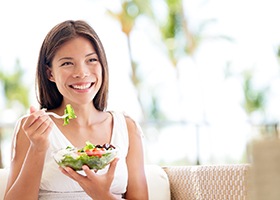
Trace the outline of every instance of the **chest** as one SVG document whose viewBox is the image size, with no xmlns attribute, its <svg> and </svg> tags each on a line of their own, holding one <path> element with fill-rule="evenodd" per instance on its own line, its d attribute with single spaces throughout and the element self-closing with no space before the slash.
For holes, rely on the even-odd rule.
<svg viewBox="0 0 280 200">
<path fill-rule="evenodd" d="M 81 145 L 78 145 L 78 141 L 75 141 L 75 135 L 79 136 L 77 140 L 81 141 L 81 137 L 97 139 L 98 137 L 102 141 L 110 138 L 113 145 L 119 148 L 118 152 L 118 156 L 119 160 L 116 167 L 114 175 L 114 179 L 109 190 L 120 197 L 126 191 L 128 179 L 128 171 L 126 161 L 126 159 L 128 152 L 129 141 L 128 136 L 128 132 L 124 118 L 114 118 L 114 125 L 112 122 L 110 126 L 106 125 L 104 128 L 96 127 L 76 130 L 75 131 L 73 127 L 69 129 L 63 129 L 67 127 L 62 127 L 62 131 L 66 131 L 64 134 L 55 126 L 49 138 L 51 143 L 50 150 L 47 154 L 41 181 L 40 189 L 46 191 L 59 191 L 54 194 L 63 194 L 63 192 L 67 192 L 69 194 L 74 198 L 73 193 L 83 191 L 77 182 L 70 179 L 58 170 L 58 167 L 54 160 L 52 155 L 53 151 L 59 149 L 64 148 L 70 144 L 67 137 L 71 138 L 71 143 L 76 146 L 81 146 Z M 107 173 L 105 172 L 109 169 L 107 167 L 104 169 L 97 172 L 100 174 Z M 66 132 L 73 135 L 65 135 Z M 101 134 L 100 130 L 105 130 Z M 81 142 L 82 146 L 84 145 L 83 141 Z M 79 197 L 76 199 L 80 199 Z"/>
<path fill-rule="evenodd" d="M 58 126 L 58 127 L 61 132 L 73 146 L 80 147 L 84 146 L 86 141 L 89 141 L 94 144 L 98 144 L 111 143 L 112 136 L 113 132 L 113 121 L 111 120 L 106 120 L 105 122 L 98 124 L 94 124 L 87 126 Z"/>
</svg>

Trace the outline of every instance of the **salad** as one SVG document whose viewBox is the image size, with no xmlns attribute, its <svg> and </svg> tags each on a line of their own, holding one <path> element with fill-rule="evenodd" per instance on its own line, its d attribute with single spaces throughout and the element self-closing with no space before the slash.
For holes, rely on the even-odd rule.
<svg viewBox="0 0 280 200">
<path fill-rule="evenodd" d="M 64 124 L 62 125 L 68 125 L 70 121 L 70 119 L 74 119 L 78 117 L 76 116 L 73 108 L 70 104 L 67 104 L 65 110 L 64 109 L 64 114 L 67 115 L 64 119 Z"/>
<path fill-rule="evenodd" d="M 74 147 L 69 146 L 64 149 L 59 150 L 54 154 L 54 158 L 58 165 L 62 167 L 70 167 L 75 170 L 82 170 L 82 165 L 87 165 L 90 169 L 94 169 L 99 170 L 104 168 L 112 161 L 113 161 L 117 154 L 117 148 L 115 147 L 111 144 L 106 143 L 102 145 L 95 145 L 88 141 L 87 141 L 85 146 L 84 147 L 79 149 Z"/>
</svg>

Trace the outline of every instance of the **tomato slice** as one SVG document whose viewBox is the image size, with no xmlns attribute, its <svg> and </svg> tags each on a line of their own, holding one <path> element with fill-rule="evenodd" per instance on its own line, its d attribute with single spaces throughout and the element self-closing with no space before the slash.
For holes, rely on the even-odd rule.
<svg viewBox="0 0 280 200">
<path fill-rule="evenodd" d="M 95 148 L 93 149 L 89 149 L 84 152 L 86 152 L 88 156 L 95 156 L 101 158 L 99 157 L 103 157 L 102 156 L 105 152 L 106 151 L 102 148 Z"/>
</svg>

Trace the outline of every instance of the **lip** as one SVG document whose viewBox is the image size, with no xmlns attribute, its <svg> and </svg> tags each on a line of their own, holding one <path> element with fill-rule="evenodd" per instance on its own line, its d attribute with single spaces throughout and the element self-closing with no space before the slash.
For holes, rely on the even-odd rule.
<svg viewBox="0 0 280 200">
<path fill-rule="evenodd" d="M 82 83 L 74 83 L 68 86 L 70 87 L 70 88 L 76 91 L 81 92 L 87 92 L 90 88 L 91 90 L 92 86 L 96 83 L 94 82 L 84 82 Z"/>
</svg>

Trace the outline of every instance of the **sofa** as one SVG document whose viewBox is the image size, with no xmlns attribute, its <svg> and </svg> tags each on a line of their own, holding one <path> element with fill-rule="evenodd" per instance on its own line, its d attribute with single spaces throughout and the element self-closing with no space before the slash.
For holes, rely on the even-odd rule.
<svg viewBox="0 0 280 200">
<path fill-rule="evenodd" d="M 234 165 L 210 165 L 188 166 L 169 166 L 147 165 L 145 166 L 150 200 L 249 200 L 249 195 L 248 191 L 249 185 L 250 164 L 236 164 Z M 0 169 L 0 200 L 3 199 L 4 192 L 8 175 L 8 169 Z"/>
<path fill-rule="evenodd" d="M 157 166 L 147 166 L 146 172 L 147 176 L 150 200 L 223 200 L 248 200 L 250 195 L 249 188 L 251 184 L 250 177 L 251 166 L 248 164 L 234 164 L 229 165 L 210 165 L 188 166 L 165 166 L 161 167 Z"/>
</svg>

